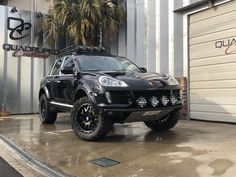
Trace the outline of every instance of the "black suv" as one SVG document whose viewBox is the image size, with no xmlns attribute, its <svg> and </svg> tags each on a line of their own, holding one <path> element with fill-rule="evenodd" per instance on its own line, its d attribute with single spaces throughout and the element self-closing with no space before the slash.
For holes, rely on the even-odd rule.
<svg viewBox="0 0 236 177">
<path fill-rule="evenodd" d="M 39 95 L 39 102 L 40 118 L 43 123 L 54 123 L 57 117 L 57 112 L 71 111 L 71 121 L 72 129 L 78 137 L 84 140 L 96 140 L 106 135 L 111 130 L 113 123 L 119 123 L 143 121 L 150 128 L 156 131 L 165 130 L 169 129 L 175 126 L 178 121 L 178 111 L 182 106 L 182 94 L 178 82 L 173 78 L 167 75 L 161 75 L 157 73 L 147 73 L 146 69 L 137 66 L 129 60 L 123 57 L 110 55 L 105 53 L 102 48 L 97 48 L 73 46 L 63 51 L 64 55 L 56 60 L 52 66 L 50 74 L 42 80 Z"/>
</svg>

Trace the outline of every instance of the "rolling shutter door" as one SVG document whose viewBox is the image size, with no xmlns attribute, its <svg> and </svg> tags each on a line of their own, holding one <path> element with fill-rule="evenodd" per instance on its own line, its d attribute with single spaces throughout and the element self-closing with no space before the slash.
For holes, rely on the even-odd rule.
<svg viewBox="0 0 236 177">
<path fill-rule="evenodd" d="M 189 20 L 189 65 L 190 99 L 190 118 L 193 119 L 207 120 L 229 122 L 236 122 L 236 1 L 232 1 L 222 5 L 194 14 L 190 15 Z"/>
</svg>

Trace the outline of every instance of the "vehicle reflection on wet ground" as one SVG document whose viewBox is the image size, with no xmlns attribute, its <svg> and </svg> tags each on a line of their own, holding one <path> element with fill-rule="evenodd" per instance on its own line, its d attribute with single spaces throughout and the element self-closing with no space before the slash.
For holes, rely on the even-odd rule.
<svg viewBox="0 0 236 177">
<path fill-rule="evenodd" d="M 14 116 L 11 118 L 0 120 L 0 133 L 3 134 L 13 142 L 33 156 L 46 164 L 71 176 L 92 177 L 108 177 L 112 176 L 121 177 L 152 177 L 157 176 L 190 177 L 225 176 L 229 177 L 236 173 L 236 137 L 235 125 L 213 123 L 192 121 L 180 121 L 175 128 L 165 132 L 156 133 L 145 127 L 144 123 L 115 124 L 113 130 L 104 140 L 97 142 L 88 142 L 79 140 L 72 131 L 69 120 L 69 115 L 63 114 L 59 118 L 54 125 L 44 125 L 40 123 L 38 115 Z M 103 157 L 115 160 L 120 162 L 120 164 L 106 168 L 95 165 L 88 161 Z"/>
</svg>

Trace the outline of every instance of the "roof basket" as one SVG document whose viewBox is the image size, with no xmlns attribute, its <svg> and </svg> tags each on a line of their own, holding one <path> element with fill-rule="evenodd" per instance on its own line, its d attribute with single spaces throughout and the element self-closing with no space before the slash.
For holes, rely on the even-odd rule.
<svg viewBox="0 0 236 177">
<path fill-rule="evenodd" d="M 90 54 L 105 54 L 106 52 L 104 47 L 97 47 L 83 46 L 73 45 L 71 46 L 70 46 L 60 50 L 60 56 L 75 54 L 85 54 L 83 53 Z"/>
</svg>

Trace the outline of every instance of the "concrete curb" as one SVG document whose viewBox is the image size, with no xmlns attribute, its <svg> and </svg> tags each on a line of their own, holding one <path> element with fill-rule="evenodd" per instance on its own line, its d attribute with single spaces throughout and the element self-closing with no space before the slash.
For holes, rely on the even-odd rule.
<svg viewBox="0 0 236 177">
<path fill-rule="evenodd" d="M 64 174 L 62 174 L 52 169 L 46 165 L 37 160 L 33 157 L 25 152 L 25 151 L 18 147 L 3 135 L 0 135 L 0 150 L 1 148 L 0 155 L 1 157 L 14 168 L 21 174 L 25 177 L 29 176 L 30 177 L 38 176 L 45 177 L 49 176 L 58 177 L 64 177 Z"/>
</svg>

